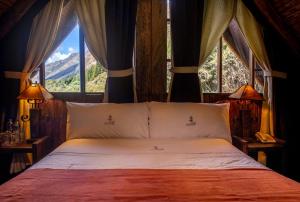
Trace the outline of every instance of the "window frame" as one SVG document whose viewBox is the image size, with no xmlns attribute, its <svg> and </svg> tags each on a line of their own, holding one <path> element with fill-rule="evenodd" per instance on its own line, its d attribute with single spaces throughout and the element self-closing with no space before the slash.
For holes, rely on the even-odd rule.
<svg viewBox="0 0 300 202">
<path fill-rule="evenodd" d="M 223 35 L 222 35 L 217 45 L 218 46 L 217 51 L 217 61 L 216 65 L 217 77 L 217 91 L 215 92 L 203 92 L 206 93 L 222 93 L 227 94 L 229 93 L 224 93 L 222 87 L 222 82 L 223 74 L 222 76 L 223 66 L 223 49 L 222 51 L 223 43 Z M 255 57 L 254 57 L 251 49 L 249 47 L 249 70 L 250 78 L 248 82 L 251 85 L 255 88 L 255 75 L 256 71 L 260 71 L 261 70 L 255 68 L 256 66 L 256 61 Z M 170 12 L 170 4 L 169 0 L 167 0 L 167 10 L 166 27 L 170 26 L 170 37 L 172 38 L 171 31 L 171 14 L 167 12 Z M 168 56 L 168 47 L 166 47 L 167 56 L 166 59 L 167 64 L 166 68 L 168 68 L 168 63 L 169 65 L 170 63 L 172 67 L 172 51 L 169 59 Z M 169 89 L 167 88 L 165 93 L 169 93 Z M 167 31 L 166 40 L 168 40 L 168 33 Z M 171 40 L 171 51 L 172 49 L 172 39 L 169 39 Z M 165 81 L 167 86 L 167 76 Z M 231 49 L 230 45 L 228 44 L 230 49 Z M 235 55 L 236 53 L 232 50 Z M 166 70 L 169 71 L 168 69 Z"/>
<path fill-rule="evenodd" d="M 54 95 L 55 98 L 68 101 L 85 102 L 99 102 L 99 100 L 102 100 L 104 96 L 104 92 L 86 92 L 86 84 L 85 63 L 85 38 L 82 29 L 78 23 L 79 29 L 79 53 L 80 57 L 79 58 L 79 62 L 80 68 L 79 66 L 80 72 L 80 91 L 78 92 L 53 92 L 49 91 L 50 93 Z M 45 86 L 45 62 L 43 62 L 38 68 L 40 83 L 41 85 Z"/>
</svg>

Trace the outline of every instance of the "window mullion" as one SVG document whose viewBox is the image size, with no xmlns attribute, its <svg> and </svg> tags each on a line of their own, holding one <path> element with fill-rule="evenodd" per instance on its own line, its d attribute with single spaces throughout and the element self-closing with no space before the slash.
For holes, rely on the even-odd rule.
<svg viewBox="0 0 300 202">
<path fill-rule="evenodd" d="M 222 36 L 219 41 L 218 53 L 217 54 L 217 69 L 218 85 L 218 92 L 221 93 L 222 91 Z"/>
<path fill-rule="evenodd" d="M 80 91 L 81 93 L 85 93 L 85 82 L 86 84 L 85 79 L 85 52 L 84 48 L 85 50 L 84 43 L 84 37 L 81 27 L 79 30 L 79 45 L 80 61 Z"/>
<path fill-rule="evenodd" d="M 252 52 L 249 48 L 249 59 L 250 75 L 250 83 L 253 87 L 255 83 L 255 71 L 254 73 L 255 69 L 255 57 L 254 57 Z"/>
<path fill-rule="evenodd" d="M 45 63 L 42 63 L 40 66 L 39 70 L 40 78 L 40 84 L 43 86 L 45 86 Z"/>
</svg>

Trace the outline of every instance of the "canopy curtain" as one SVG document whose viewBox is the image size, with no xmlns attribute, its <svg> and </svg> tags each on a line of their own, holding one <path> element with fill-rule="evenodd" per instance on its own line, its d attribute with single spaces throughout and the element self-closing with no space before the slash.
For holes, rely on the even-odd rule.
<svg viewBox="0 0 300 202">
<path fill-rule="evenodd" d="M 202 22 L 203 6 L 203 1 L 193 0 L 186 1 L 178 0 L 170 1 L 171 24 L 172 52 L 173 66 L 171 70 L 172 74 L 171 82 L 168 97 L 168 101 L 177 102 L 201 102 L 201 89 L 198 74 L 199 60 Z"/>
<path fill-rule="evenodd" d="M 110 0 L 106 1 L 105 8 L 105 17 L 107 37 L 107 64 L 108 76 L 106 84 L 105 101 L 117 103 L 128 103 L 136 101 L 136 97 L 134 84 L 133 69 L 133 56 L 135 32 L 136 19 L 137 5 L 137 0 L 128 0 L 124 1 L 116 0 Z"/>
<path fill-rule="evenodd" d="M 53 50 L 53 44 L 56 38 L 60 21 L 61 15 L 63 9 L 64 1 L 60 0 L 51 0 L 41 11 L 34 19 L 31 29 L 31 32 L 28 41 L 24 68 L 23 68 L 20 80 L 20 93 L 27 87 L 30 75 L 36 67 L 38 67 Z M 25 100 L 20 100 L 19 115 L 20 116 L 29 114 L 29 106 Z M 30 133 L 30 129 L 29 122 L 25 122 L 24 126 L 26 137 L 29 137 Z M 21 125 L 24 122 L 20 121 Z"/>
<path fill-rule="evenodd" d="M 265 100 L 263 103 L 261 119 L 261 126 L 260 131 L 269 134 L 274 135 L 273 122 L 273 113 L 272 82 L 272 70 L 268 58 L 264 43 L 262 30 L 252 14 L 246 7 L 241 0 L 206 0 L 204 4 L 204 12 L 202 28 L 202 34 L 199 63 L 200 67 L 204 63 L 207 57 L 213 49 L 233 18 L 236 20 L 247 42 L 247 43 L 263 70 L 265 75 L 264 84 L 264 94 Z"/>
</svg>

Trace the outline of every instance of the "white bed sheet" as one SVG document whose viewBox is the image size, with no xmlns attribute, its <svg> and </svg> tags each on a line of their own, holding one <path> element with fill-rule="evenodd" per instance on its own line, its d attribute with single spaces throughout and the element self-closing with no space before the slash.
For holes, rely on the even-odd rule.
<svg viewBox="0 0 300 202">
<path fill-rule="evenodd" d="M 249 168 L 268 169 L 242 152 L 223 139 L 73 139 L 64 143 L 32 167 L 31 169 L 43 168 L 60 169 L 221 169 L 244 168 Z"/>
</svg>

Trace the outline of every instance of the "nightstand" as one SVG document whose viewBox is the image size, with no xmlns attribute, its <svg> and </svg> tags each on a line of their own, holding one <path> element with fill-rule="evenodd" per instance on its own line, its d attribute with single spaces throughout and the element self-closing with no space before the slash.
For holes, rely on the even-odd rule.
<svg viewBox="0 0 300 202">
<path fill-rule="evenodd" d="M 44 137 L 26 140 L 26 143 L 19 143 L 14 145 L 10 145 L 0 146 L 0 159 L 1 163 L 0 168 L 0 184 L 11 178 L 15 176 L 15 174 L 11 175 L 9 171 L 10 166 L 12 159 L 13 154 L 16 153 L 31 153 L 32 155 L 32 162 L 33 164 L 40 160 L 42 158 L 48 153 L 49 149 L 48 136 L 44 136 Z"/>
<path fill-rule="evenodd" d="M 276 139 L 276 143 L 262 143 L 257 140 L 253 138 L 245 139 L 244 139 L 240 137 L 234 136 L 232 137 L 233 145 L 235 146 L 242 151 L 256 160 L 259 161 L 259 152 L 261 152 L 265 153 L 266 158 L 265 160 L 266 166 L 278 172 L 283 173 L 284 171 L 284 153 L 285 141 L 281 139 Z"/>
</svg>

